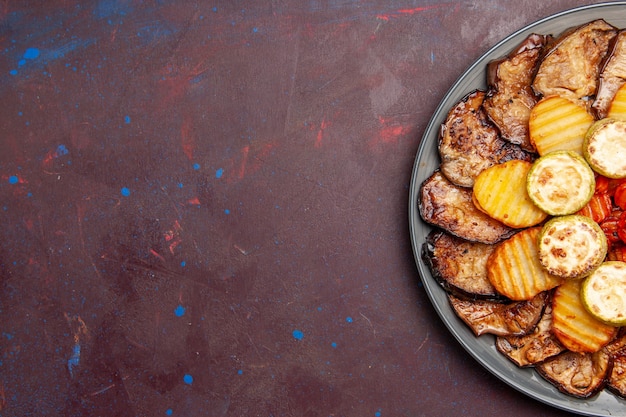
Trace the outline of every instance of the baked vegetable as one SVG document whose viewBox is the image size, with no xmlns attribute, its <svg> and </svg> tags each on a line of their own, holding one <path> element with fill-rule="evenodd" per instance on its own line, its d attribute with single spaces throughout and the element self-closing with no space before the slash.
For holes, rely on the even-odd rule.
<svg viewBox="0 0 626 417">
<path fill-rule="evenodd" d="M 501 139 L 497 129 L 488 119 L 482 105 L 484 101 L 485 93 L 477 90 L 467 95 L 461 100 L 449 111 L 446 119 L 441 126 L 439 134 L 438 149 L 441 160 L 440 170 L 453 184 L 465 187 L 472 187 L 478 174 L 490 166 L 512 159 L 519 159 L 530 160 L 530 155 L 518 146 Z"/>
<path fill-rule="evenodd" d="M 606 118 L 619 119 L 626 119 L 626 82 L 617 90 L 610 104 Z"/>
<path fill-rule="evenodd" d="M 614 119 L 605 118 L 594 123 L 589 129 L 584 138 L 583 147 L 583 155 L 591 167 L 600 174 L 609 178 L 626 178 L 626 120 Z"/>
<path fill-rule="evenodd" d="M 531 142 L 528 131 L 528 122 L 531 109 L 537 103 L 538 98 L 532 88 L 531 83 L 541 58 L 543 49 L 550 37 L 537 34 L 532 34 L 527 37 L 506 57 L 490 62 L 487 67 L 487 78 L 488 90 L 487 95 L 483 103 L 483 107 L 489 117 L 497 127 L 503 139 L 518 145 L 523 149 L 532 152 L 536 150 Z"/>
<path fill-rule="evenodd" d="M 527 161 L 513 160 L 501 164 L 495 165 L 483 171 L 476 179 L 473 189 L 473 200 L 477 207 L 493 218 L 513 228 L 523 228 L 536 225 L 546 219 L 547 214 L 536 206 L 529 197 L 526 188 L 526 178 L 532 163 Z"/>
<path fill-rule="evenodd" d="M 561 34 L 549 48 L 543 58 L 533 82 L 533 87 L 535 91 L 545 97 L 555 95 L 567 98 L 585 108 L 591 105 L 591 99 L 596 93 L 601 62 L 607 53 L 609 43 L 616 34 L 618 29 L 601 19 L 597 19 L 571 29 Z"/>
<path fill-rule="evenodd" d="M 537 243 L 541 227 L 534 227 L 522 230 L 508 239 L 500 243 L 489 257 L 487 263 L 487 277 L 497 291 L 512 300 L 527 300 L 541 292 L 549 290 L 561 284 L 563 279 L 549 273 L 539 262 Z"/>
<path fill-rule="evenodd" d="M 540 155 L 545 155 L 551 152 L 562 150 L 573 151 L 582 155 L 582 146 L 586 132 L 595 120 L 584 108 L 565 98 L 557 96 L 551 96 L 542 99 L 531 111 L 529 122 L 529 129 L 530 139 Z"/>
<path fill-rule="evenodd" d="M 515 230 L 492 218 L 475 207 L 472 201 L 472 189 L 461 187 L 452 184 L 440 171 L 436 171 L 422 183 L 418 204 L 421 217 L 426 222 L 439 227 L 454 235 L 467 240 L 491 244 L 496 243 L 512 235 Z"/>
<path fill-rule="evenodd" d="M 626 31 L 622 29 L 617 34 L 609 43 L 608 52 L 602 65 L 598 81 L 598 87 L 596 95 L 592 105 L 592 110 L 598 120 L 607 117 L 612 102 L 619 88 L 626 83 Z"/>
<path fill-rule="evenodd" d="M 542 316 L 533 331 L 526 335 L 520 336 L 498 336 L 496 339 L 496 347 L 498 351 L 504 355 L 519 367 L 530 367 L 542 362 L 549 358 L 557 355 L 566 350 L 551 332 L 552 314 L 552 306 L 548 302 Z"/>
<path fill-rule="evenodd" d="M 531 299 L 531 300 L 503 303 L 486 300 L 473 300 L 461 298 L 449 294 L 448 299 L 457 316 L 463 320 L 477 337 L 484 334 L 492 334 L 502 336 L 525 335 L 532 331 L 541 318 L 547 301 L 547 293 L 541 293 Z"/>
<path fill-rule="evenodd" d="M 616 261 L 607 261 L 602 264 L 585 279 L 582 286 L 581 295 L 584 306 L 597 319 L 605 323 L 616 326 L 621 326 L 626 325 L 626 262 Z"/>
<path fill-rule="evenodd" d="M 552 218 L 544 225 L 539 236 L 538 249 L 539 262 L 552 274 L 567 279 L 581 278 L 587 275 L 603 262 L 607 253 L 607 239 L 601 227 L 591 219 L 580 215 L 569 215 Z"/>
<path fill-rule="evenodd" d="M 610 373 L 612 366 L 611 356 L 606 352 L 602 350 L 597 352 L 584 354 L 568 351 L 562 353 L 555 357 L 551 358 L 540 364 L 536 368 L 539 374 L 545 379 L 550 382 L 561 392 L 574 397 L 583 399 L 592 397 L 602 390 L 606 385 L 607 378 Z"/>
<path fill-rule="evenodd" d="M 568 280 L 555 289 L 553 296 L 553 308 L 552 331 L 562 345 L 571 351 L 581 353 L 596 352 L 609 343 L 617 335 L 617 329 L 598 320 L 586 310 L 581 299 L 582 280 Z"/>
<path fill-rule="evenodd" d="M 562 215 L 575 213 L 584 207 L 594 194 L 595 186 L 595 179 L 594 172 L 580 155 L 571 151 L 556 151 L 542 156 L 534 162 L 527 175 L 527 191 L 530 198 L 539 208 L 551 215 Z"/>
<path fill-rule="evenodd" d="M 487 277 L 487 259 L 494 250 L 496 246 L 477 242 L 472 242 L 453 236 L 448 233 L 435 229 L 429 233 L 422 247 L 421 257 L 430 269 L 433 276 L 446 291 L 461 297 L 479 299 L 504 300 L 503 296 L 498 293 Z"/>
</svg>

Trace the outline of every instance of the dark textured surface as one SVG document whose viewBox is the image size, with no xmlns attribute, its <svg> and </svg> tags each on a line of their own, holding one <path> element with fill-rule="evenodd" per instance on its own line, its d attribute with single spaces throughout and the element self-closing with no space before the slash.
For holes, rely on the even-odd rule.
<svg viewBox="0 0 626 417">
<path fill-rule="evenodd" d="M 491 45 L 520 27 L 552 13 L 589 2 L 575 1 L 414 1 L 380 1 L 230 2 L 107 0 L 86 2 L 0 1 L 0 332 L 0 416 L 87 416 L 525 416 L 567 415 L 516 392 L 485 371 L 461 348 L 443 326 L 420 285 L 411 250 L 407 213 L 410 174 L 422 131 L 442 96 L 464 69 Z"/>
</svg>

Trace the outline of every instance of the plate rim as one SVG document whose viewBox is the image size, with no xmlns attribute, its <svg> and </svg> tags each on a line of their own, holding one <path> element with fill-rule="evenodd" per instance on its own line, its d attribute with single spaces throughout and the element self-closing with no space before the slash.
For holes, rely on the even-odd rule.
<svg viewBox="0 0 626 417">
<path fill-rule="evenodd" d="M 555 398 L 551 398 L 543 394 L 528 390 L 523 384 L 504 374 L 474 349 L 479 339 L 471 334 L 473 341 L 465 337 L 470 331 L 464 323 L 460 325 L 458 317 L 447 314 L 437 300 L 436 294 L 444 291 L 435 281 L 421 257 L 422 241 L 417 241 L 417 226 L 432 228 L 421 219 L 417 205 L 417 199 L 422 180 L 418 180 L 422 159 L 428 146 L 432 146 L 442 120 L 442 115 L 447 115 L 450 106 L 449 102 L 454 95 L 462 97 L 471 91 L 460 91 L 459 86 L 471 75 L 475 73 L 485 74 L 485 63 L 504 54 L 495 55 L 495 53 L 506 46 L 512 46 L 538 28 L 574 15 L 582 16 L 608 8 L 623 8 L 626 14 L 626 1 L 615 1 L 579 6 L 554 13 L 530 23 L 506 36 L 485 51 L 467 67 L 448 89 L 439 102 L 431 116 L 421 137 L 413 165 L 409 190 L 409 225 L 412 250 L 420 279 L 432 305 L 448 330 L 469 355 L 494 376 L 523 394 L 540 402 L 559 409 L 583 415 L 604 417 L 616 416 L 614 409 L 598 408 L 598 400 L 610 396 L 618 400 L 623 414 L 626 410 L 626 400 L 620 399 L 605 389 L 594 398 L 582 400 L 562 394 L 552 386 Z M 525 374 L 527 378 L 539 379 L 534 369 L 522 369 L 511 363 L 509 367 L 519 374 Z M 494 336 L 484 335 L 481 340 L 487 340 L 491 345 L 490 349 L 494 349 Z M 610 21 L 610 16 L 605 16 L 606 21 Z M 502 360 L 509 362 L 503 355 Z M 544 385 L 549 383 L 542 381 Z"/>
</svg>

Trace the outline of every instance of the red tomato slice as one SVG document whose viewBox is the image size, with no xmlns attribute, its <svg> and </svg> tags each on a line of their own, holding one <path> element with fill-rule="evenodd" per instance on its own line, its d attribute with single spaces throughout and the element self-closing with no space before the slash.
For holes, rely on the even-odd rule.
<svg viewBox="0 0 626 417">
<path fill-rule="evenodd" d="M 619 207 L 623 210 L 626 210 L 626 182 L 621 182 L 616 188 L 613 197 L 615 205 Z"/>
</svg>

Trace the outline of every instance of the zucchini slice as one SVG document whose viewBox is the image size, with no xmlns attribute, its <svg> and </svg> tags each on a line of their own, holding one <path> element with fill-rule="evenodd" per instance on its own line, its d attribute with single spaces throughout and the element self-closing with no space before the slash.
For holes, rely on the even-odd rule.
<svg viewBox="0 0 626 417">
<path fill-rule="evenodd" d="M 607 324 L 618 326 L 626 325 L 626 262 L 616 261 L 606 261 L 585 279 L 582 286 L 581 295 L 585 308 L 595 317 L 599 320 Z"/>
<path fill-rule="evenodd" d="M 595 177 L 593 171 L 584 159 L 577 153 L 570 151 L 555 151 L 539 158 L 534 162 L 527 176 L 527 189 L 529 197 L 537 206 L 550 215 L 563 215 L 575 213 L 584 207 L 594 194 L 595 186 Z"/>
<path fill-rule="evenodd" d="M 583 143 L 583 155 L 593 170 L 600 174 L 609 178 L 626 178 L 626 120 L 605 118 L 595 122 L 591 126 L 585 136 Z"/>
<path fill-rule="evenodd" d="M 568 215 L 555 217 L 546 222 L 541 231 L 538 244 L 539 262 L 552 274 L 567 279 L 584 278 L 603 262 L 607 253 L 607 238 L 600 226 L 590 218 L 580 215 Z"/>
</svg>

